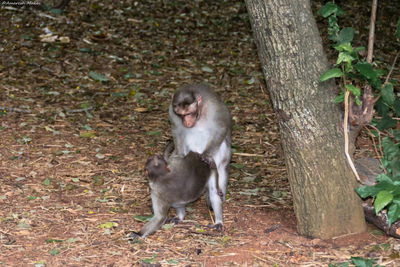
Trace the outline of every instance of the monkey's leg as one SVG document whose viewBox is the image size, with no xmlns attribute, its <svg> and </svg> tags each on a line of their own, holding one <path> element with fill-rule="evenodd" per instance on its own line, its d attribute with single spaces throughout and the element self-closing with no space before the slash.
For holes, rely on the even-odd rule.
<svg viewBox="0 0 400 267">
<path fill-rule="evenodd" d="M 224 194 L 220 188 L 219 183 L 219 176 L 216 163 L 215 163 L 214 159 L 210 157 L 211 156 L 205 154 L 201 154 L 200 156 L 200 160 L 201 160 L 207 164 L 208 164 L 212 171 L 215 172 L 215 184 L 219 195 L 222 201 L 225 201 Z M 210 208 L 210 201 L 207 195 L 207 204 Z"/>
<path fill-rule="evenodd" d="M 212 227 L 217 229 L 218 230 L 222 230 L 223 221 L 222 210 L 222 200 L 218 192 L 218 188 L 216 186 L 216 176 L 213 171 L 213 173 L 208 182 L 208 199 L 214 212 L 215 220 L 214 219 L 215 225 Z"/>
<path fill-rule="evenodd" d="M 152 204 L 154 213 L 154 217 L 147 223 L 143 226 L 139 233 L 140 237 L 145 237 L 151 234 L 160 228 L 165 222 L 167 218 L 168 212 L 170 205 L 163 200 L 159 199 L 157 196 L 152 194 Z"/>
<path fill-rule="evenodd" d="M 228 141 L 224 141 L 221 145 L 218 150 L 213 157 L 217 168 L 218 176 L 217 183 L 218 181 L 218 189 L 223 192 L 222 193 L 222 201 L 225 201 L 228 179 L 228 170 L 229 164 L 231 157 L 231 152 L 230 147 L 227 142 Z"/>
</svg>

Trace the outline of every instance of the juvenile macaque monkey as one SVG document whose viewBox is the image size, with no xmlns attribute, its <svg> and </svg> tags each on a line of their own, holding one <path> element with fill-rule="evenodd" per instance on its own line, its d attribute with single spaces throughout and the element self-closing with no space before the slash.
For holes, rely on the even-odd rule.
<svg viewBox="0 0 400 267">
<path fill-rule="evenodd" d="M 215 93 L 207 85 L 201 84 L 195 84 L 181 86 L 174 94 L 169 110 L 169 114 L 172 126 L 172 133 L 175 146 L 174 155 L 183 156 L 187 155 L 190 150 L 201 154 L 207 159 L 211 158 L 216 167 L 218 175 L 213 175 L 208 182 L 208 204 L 211 205 L 215 215 L 215 228 L 221 231 L 223 222 L 222 209 L 222 202 L 225 200 L 228 177 L 228 167 L 231 157 L 231 116 L 229 110 Z"/>
<path fill-rule="evenodd" d="M 211 158 L 207 158 L 203 155 L 202 157 L 201 155 L 201 160 L 208 164 L 211 169 L 216 171 L 214 173 L 216 177 L 215 178 L 215 185 L 217 189 L 217 192 L 223 202 L 224 198 L 224 196 L 222 191 L 219 186 L 219 179 L 216 165 L 213 159 Z M 171 141 L 169 141 L 164 152 L 163 158 L 167 163 L 170 156 L 168 155 L 173 151 L 174 147 L 174 143 Z"/>
<path fill-rule="evenodd" d="M 189 152 L 186 156 L 182 157 L 178 156 L 173 156 L 169 157 L 167 162 L 161 155 L 156 155 L 149 158 L 145 166 L 145 170 L 148 177 L 151 190 L 151 196 L 154 216 L 149 222 L 145 224 L 139 232 L 130 234 L 130 238 L 145 237 L 151 234 L 160 228 L 166 221 L 168 217 L 168 212 L 171 207 L 176 208 L 177 218 L 172 218 L 172 221 L 183 220 L 185 215 L 185 205 L 198 199 L 204 192 L 210 176 L 212 176 L 213 171 L 200 154 L 193 152 Z"/>
</svg>

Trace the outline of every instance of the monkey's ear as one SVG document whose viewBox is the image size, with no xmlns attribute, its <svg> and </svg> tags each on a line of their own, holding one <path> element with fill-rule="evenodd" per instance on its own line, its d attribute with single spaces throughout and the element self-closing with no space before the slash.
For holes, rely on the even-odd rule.
<svg viewBox="0 0 400 267">
<path fill-rule="evenodd" d="M 196 97 L 196 99 L 199 105 L 200 102 L 201 104 L 202 98 L 202 96 L 200 95 Z"/>
<path fill-rule="evenodd" d="M 168 166 L 167 164 L 165 167 L 165 168 L 169 173 L 171 171 Z"/>
<path fill-rule="evenodd" d="M 146 175 L 149 175 L 149 171 L 146 169 L 145 171 Z"/>
</svg>

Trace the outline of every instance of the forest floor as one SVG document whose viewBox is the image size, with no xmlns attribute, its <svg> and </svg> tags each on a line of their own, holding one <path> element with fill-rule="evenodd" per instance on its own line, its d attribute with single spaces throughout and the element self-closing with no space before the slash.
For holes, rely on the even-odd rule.
<svg viewBox="0 0 400 267">
<path fill-rule="evenodd" d="M 155 266 L 159 265 L 196 266 L 326 266 L 330 264 L 349 263 L 351 257 L 361 257 L 389 267 L 399 264 L 400 241 L 387 236 L 370 224 L 366 233 L 324 240 L 302 237 L 297 233 L 289 186 L 280 146 L 280 137 L 259 64 L 244 3 L 240 1 L 72 1 L 62 14 L 32 6 L 0 6 L 0 266 Z M 205 227 L 212 220 L 203 198 L 188 207 L 186 221 L 177 225 L 167 225 L 146 239 L 131 243 L 126 237 L 129 232 L 139 230 L 145 217 L 152 214 L 148 185 L 143 169 L 147 156 L 162 152 L 171 135 L 167 112 L 172 93 L 179 85 L 190 82 L 206 82 L 212 85 L 230 108 L 233 118 L 233 154 L 227 199 L 224 208 L 224 230 L 221 234 Z M 369 7 L 362 6 L 361 1 L 351 1 L 352 8 L 358 4 L 359 9 L 353 12 L 355 24 L 367 25 Z M 389 40 L 377 42 L 378 59 L 391 65 L 394 52 L 385 50 Z M 387 7 L 382 25 L 387 26 L 396 21 L 390 14 L 400 14 L 398 7 Z M 372 151 L 369 138 L 360 139 L 359 153 Z M 360 30 L 360 42 L 366 40 L 366 27 Z"/>
</svg>

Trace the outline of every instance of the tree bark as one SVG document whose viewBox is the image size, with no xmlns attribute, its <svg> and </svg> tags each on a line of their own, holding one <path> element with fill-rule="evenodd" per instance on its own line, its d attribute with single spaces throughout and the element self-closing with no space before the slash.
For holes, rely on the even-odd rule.
<svg viewBox="0 0 400 267">
<path fill-rule="evenodd" d="M 299 234 L 324 239 L 346 234 L 362 232 L 367 230 L 361 201 L 354 190 L 357 184 L 354 176 L 347 163 L 344 152 L 344 142 L 340 107 L 332 102 L 337 91 L 334 81 L 330 81 L 322 83 L 318 82 L 320 75 L 330 67 L 323 51 L 321 39 L 311 9 L 309 0 L 276 0 L 272 1 L 254 0 L 246 0 L 247 7 L 260 60 L 279 124 L 289 180 L 293 197 L 294 209 L 297 218 Z"/>
</svg>

